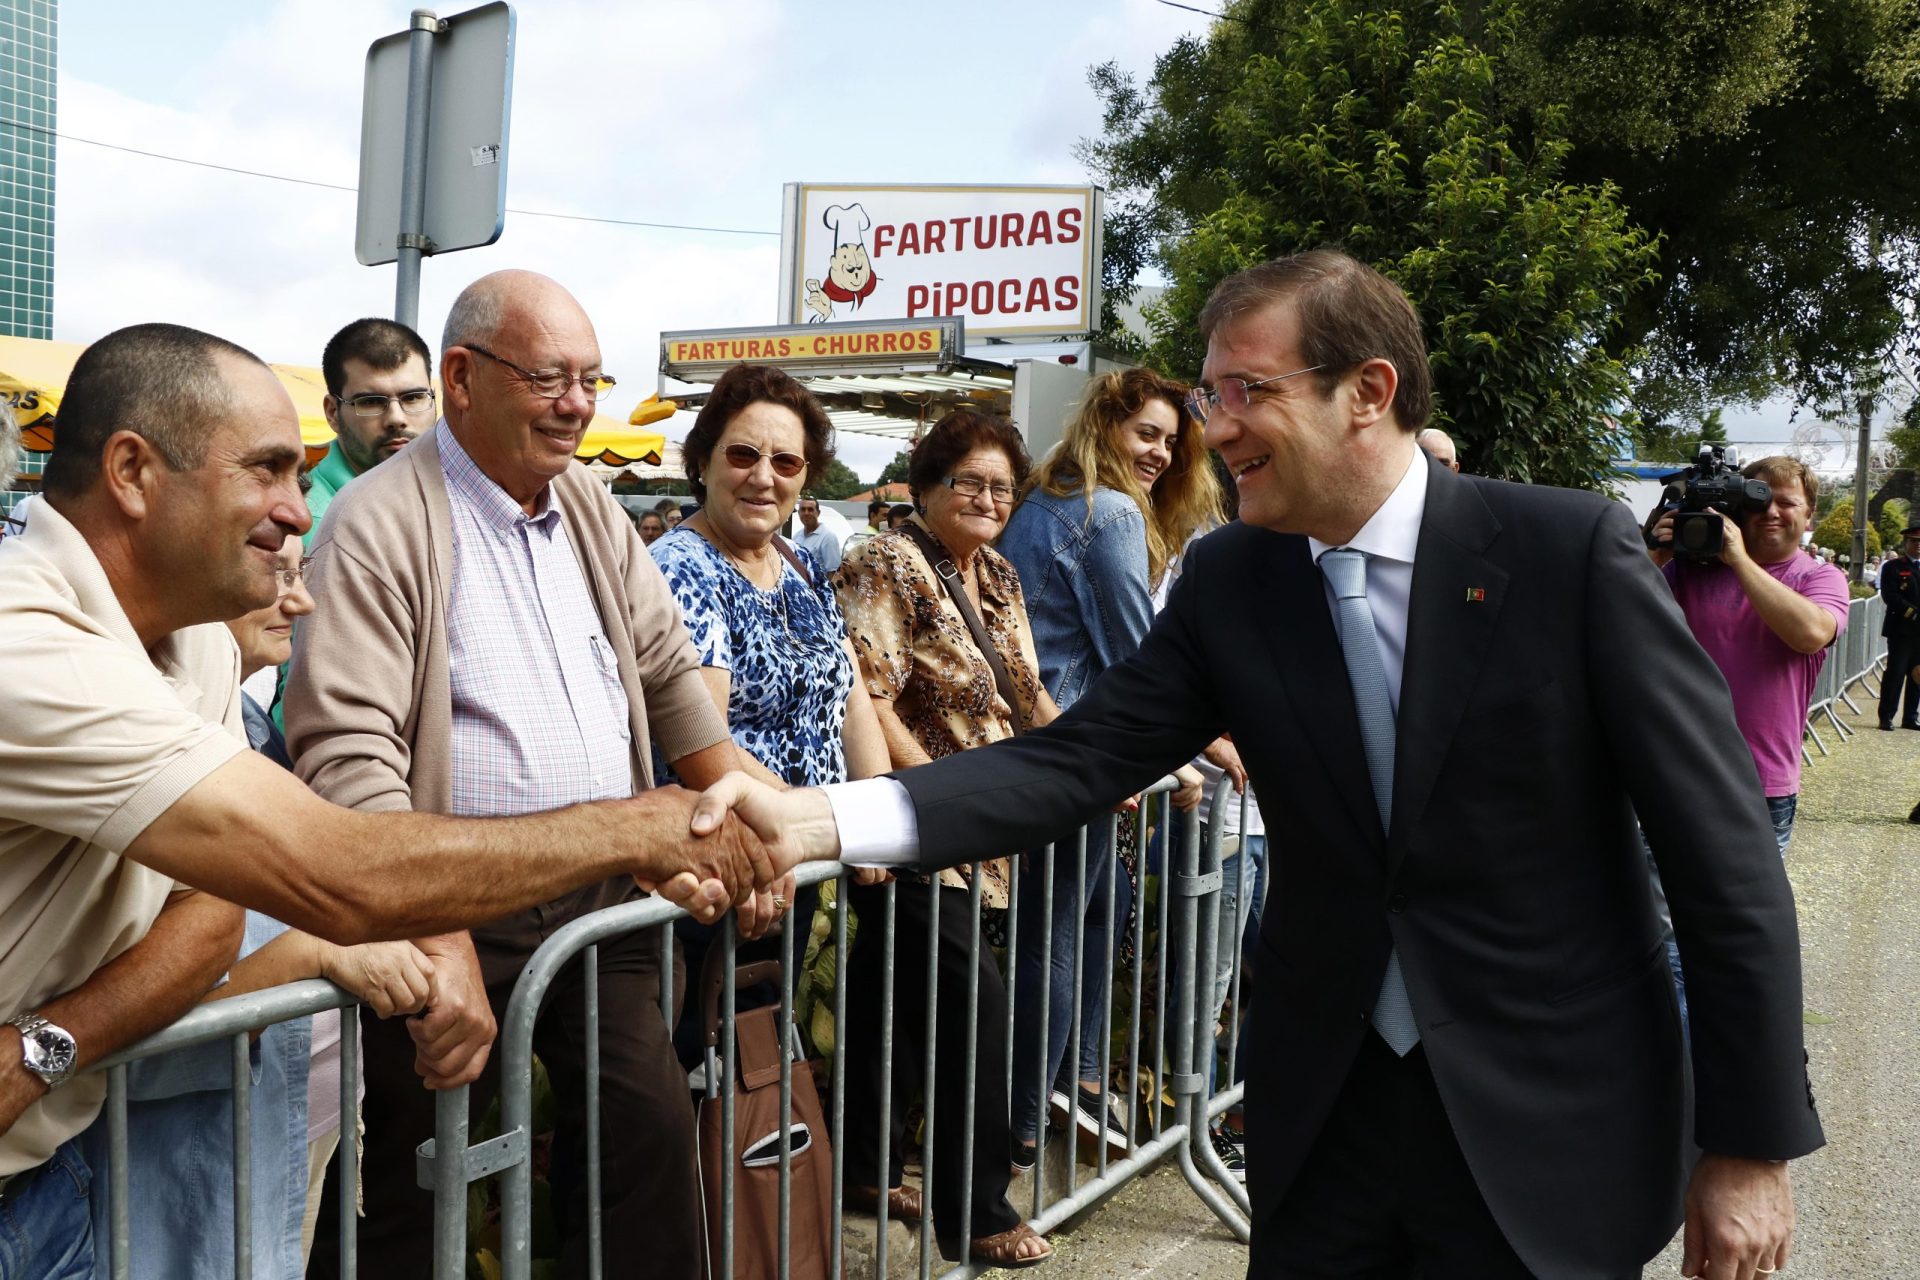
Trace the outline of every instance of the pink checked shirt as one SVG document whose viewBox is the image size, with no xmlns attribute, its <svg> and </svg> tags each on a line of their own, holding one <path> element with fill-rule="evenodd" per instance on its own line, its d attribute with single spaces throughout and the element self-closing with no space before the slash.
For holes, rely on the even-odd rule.
<svg viewBox="0 0 1920 1280">
<path fill-rule="evenodd" d="M 447 616 L 452 713 L 452 814 L 471 816 L 520 814 L 633 794 L 628 703 L 614 656 L 549 485 L 533 517 L 477 467 L 442 420 L 435 430 L 452 514 L 454 561 Z"/>
</svg>

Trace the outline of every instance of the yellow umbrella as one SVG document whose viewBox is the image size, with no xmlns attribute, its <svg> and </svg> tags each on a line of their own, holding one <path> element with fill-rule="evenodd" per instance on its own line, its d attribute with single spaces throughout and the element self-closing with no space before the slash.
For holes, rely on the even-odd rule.
<svg viewBox="0 0 1920 1280">
<path fill-rule="evenodd" d="M 597 414 L 575 455 L 583 463 L 598 463 L 617 468 L 638 464 L 653 466 L 662 465 L 667 438 L 660 433 L 639 429 L 674 415 L 680 406 L 670 400 L 663 402 L 657 393 L 639 403 L 631 413 L 625 426 L 617 425 L 613 419 Z"/>
<path fill-rule="evenodd" d="M 52 450 L 56 411 L 73 366 L 84 349 L 84 344 L 0 336 L 0 397 L 14 408 L 26 449 L 44 453 Z M 335 437 L 324 413 L 323 402 L 327 392 L 322 371 L 316 367 L 269 364 L 294 403 L 309 464 L 319 461 Z M 658 464 L 666 440 L 661 434 L 634 429 L 606 416 L 596 415 L 576 454 L 583 462 L 602 461 L 618 467 L 644 461 Z"/>
<path fill-rule="evenodd" d="M 80 344 L 0 336 L 0 395 L 11 406 L 22 429 L 25 447 L 36 452 L 49 452 L 52 447 L 52 422 L 67 376 L 84 347 Z"/>
<path fill-rule="evenodd" d="M 319 368 L 271 364 L 269 368 L 274 372 L 292 400 L 298 416 L 301 439 L 306 452 L 308 466 L 318 463 L 334 440 L 334 433 L 325 415 L 323 402 L 327 392 L 322 372 Z"/>
</svg>

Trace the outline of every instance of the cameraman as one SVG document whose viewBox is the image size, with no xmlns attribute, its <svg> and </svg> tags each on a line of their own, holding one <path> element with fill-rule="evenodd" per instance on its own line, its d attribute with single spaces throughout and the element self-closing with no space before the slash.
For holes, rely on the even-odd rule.
<svg viewBox="0 0 1920 1280">
<path fill-rule="evenodd" d="M 1770 505 L 1734 520 L 1715 510 L 1724 527 L 1724 539 L 1716 560 L 1702 561 L 1675 556 L 1671 548 L 1674 512 L 1664 512 L 1652 528 L 1652 560 L 1659 565 L 1696 639 L 1722 672 L 1732 692 L 1737 722 L 1752 754 L 1773 821 L 1779 850 L 1784 858 L 1796 811 L 1806 713 L 1816 678 L 1846 622 L 1851 594 L 1842 571 L 1799 550 L 1816 508 L 1818 479 L 1802 461 L 1773 455 L 1745 466 L 1743 476 L 1766 481 L 1773 488 Z"/>
<path fill-rule="evenodd" d="M 1878 587 L 1886 605 L 1881 635 L 1887 640 L 1888 664 L 1882 682 L 1878 711 L 1880 730 L 1893 730 L 1895 710 L 1903 710 L 1900 726 L 1906 729 L 1920 729 L 1920 682 L 1912 679 L 1911 669 L 1920 658 L 1920 647 L 1915 644 L 1920 634 L 1920 555 L 1920 526 L 1903 530 L 1902 554 L 1889 558 L 1881 567 Z"/>
</svg>

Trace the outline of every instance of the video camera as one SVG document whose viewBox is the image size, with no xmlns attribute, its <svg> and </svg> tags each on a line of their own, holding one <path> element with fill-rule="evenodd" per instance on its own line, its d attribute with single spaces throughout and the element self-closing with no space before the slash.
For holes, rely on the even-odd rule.
<svg viewBox="0 0 1920 1280">
<path fill-rule="evenodd" d="M 1772 490 L 1766 482 L 1741 475 L 1737 453 L 1726 445 L 1703 441 L 1693 465 L 1670 482 L 1650 520 L 1646 534 L 1650 546 L 1655 546 L 1650 529 L 1663 512 L 1674 511 L 1671 548 L 1674 554 L 1698 561 L 1717 559 L 1724 541 L 1724 527 L 1715 512 L 1737 521 L 1743 514 L 1764 510 L 1771 502 Z"/>
</svg>

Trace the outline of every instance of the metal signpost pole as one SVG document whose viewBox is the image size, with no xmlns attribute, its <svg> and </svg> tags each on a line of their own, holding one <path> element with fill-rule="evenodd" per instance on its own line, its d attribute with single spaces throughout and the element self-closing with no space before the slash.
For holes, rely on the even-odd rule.
<svg viewBox="0 0 1920 1280">
<path fill-rule="evenodd" d="M 403 169 L 396 280 L 395 319 L 411 328 L 417 328 L 422 259 L 431 246 L 424 233 L 428 135 L 432 83 L 434 38 L 445 26 L 431 9 L 415 9 L 411 15 L 409 37 L 409 67 L 406 102 Z"/>
</svg>

